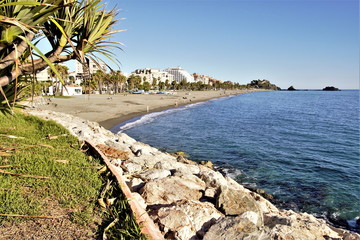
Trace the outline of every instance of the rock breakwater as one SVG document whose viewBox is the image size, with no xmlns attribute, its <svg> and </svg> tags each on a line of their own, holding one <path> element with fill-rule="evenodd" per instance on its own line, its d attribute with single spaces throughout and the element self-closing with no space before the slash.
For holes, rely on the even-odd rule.
<svg viewBox="0 0 360 240">
<path fill-rule="evenodd" d="M 296 240 L 327 239 L 342 239 L 346 240 L 360 239 L 360 235 L 341 229 L 335 228 L 309 214 L 279 209 L 260 195 L 245 188 L 233 180 L 212 169 L 211 165 L 200 165 L 181 156 L 176 157 L 133 139 L 125 134 L 114 134 L 95 123 L 62 113 L 40 110 L 28 110 L 30 114 L 46 119 L 55 121 L 67 128 L 70 133 L 82 140 L 89 141 L 102 147 L 122 175 L 137 200 L 148 212 L 153 221 L 159 228 L 165 239 L 218 239 L 292 239 Z M 122 154 L 114 154 L 119 150 Z"/>
</svg>

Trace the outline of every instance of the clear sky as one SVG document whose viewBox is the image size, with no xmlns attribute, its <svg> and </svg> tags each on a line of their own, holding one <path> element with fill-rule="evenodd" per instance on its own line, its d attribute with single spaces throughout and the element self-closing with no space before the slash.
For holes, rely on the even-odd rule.
<svg viewBox="0 0 360 240">
<path fill-rule="evenodd" d="M 205 74 L 224 81 L 228 80 L 245 84 L 254 79 L 267 79 L 284 89 L 292 85 L 298 89 L 306 88 L 317 89 L 327 86 L 334 86 L 344 89 L 359 89 L 359 0 L 353 0 L 119 0 L 115 1 L 105 0 L 109 9 L 115 6 L 119 11 L 119 18 L 126 18 L 118 24 L 117 29 L 127 29 L 127 31 L 118 33 L 114 39 L 123 43 L 123 51 L 116 52 L 122 65 L 120 70 L 127 73 L 139 68 L 163 68 L 180 66 L 192 73 Z"/>
</svg>

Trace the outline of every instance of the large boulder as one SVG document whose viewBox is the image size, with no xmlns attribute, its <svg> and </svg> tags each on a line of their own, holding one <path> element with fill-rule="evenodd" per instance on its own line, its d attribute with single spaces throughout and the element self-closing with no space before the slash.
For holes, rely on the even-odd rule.
<svg viewBox="0 0 360 240">
<path fill-rule="evenodd" d="M 265 214 L 264 218 L 264 222 L 265 228 L 271 239 L 278 239 L 301 240 L 306 240 L 329 239 L 342 239 L 340 235 L 332 230 L 326 223 L 324 220 L 318 219 L 312 215 L 305 213 L 297 213 L 293 211 L 289 210 L 278 211 L 276 214 Z"/>
<path fill-rule="evenodd" d="M 166 178 L 156 179 L 149 182 L 142 188 L 140 192 L 142 196 L 145 200 L 148 205 L 159 204 L 170 204 L 176 201 L 185 199 L 190 200 L 199 200 L 202 196 L 205 189 L 205 183 L 195 176 L 191 175 L 180 176 L 182 177 L 175 176 L 171 176 Z"/>
<path fill-rule="evenodd" d="M 171 206 L 161 208 L 154 213 L 156 214 L 151 214 L 154 220 L 159 226 L 162 230 L 167 239 L 201 239 L 210 226 L 216 222 L 216 220 L 224 215 L 216 209 L 213 205 L 207 202 L 203 202 L 184 200 L 174 202 Z"/>
<path fill-rule="evenodd" d="M 224 212 L 227 215 L 239 215 L 245 213 L 243 212 L 251 211 L 255 212 L 261 216 L 262 216 L 262 213 L 254 198 L 248 193 L 247 192 L 239 191 L 239 190 L 227 187 L 221 187 L 220 192 L 217 198 L 216 204 L 217 208 Z"/>
<path fill-rule="evenodd" d="M 140 174 L 139 175 L 140 178 L 145 181 L 149 181 L 151 180 L 165 178 L 171 175 L 171 172 L 168 170 L 156 169 L 152 169 L 154 170 L 149 170 L 144 172 Z"/>
<path fill-rule="evenodd" d="M 244 239 L 249 240 L 253 240 L 268 239 L 266 233 L 262 230 L 263 226 L 262 218 L 258 213 L 251 211 L 247 211 L 240 215 L 235 217 L 228 216 L 222 218 L 218 220 L 216 224 L 212 225 L 209 230 L 205 235 L 203 239 L 206 240 L 230 240 L 228 239 L 235 240 L 240 240 Z"/>
</svg>

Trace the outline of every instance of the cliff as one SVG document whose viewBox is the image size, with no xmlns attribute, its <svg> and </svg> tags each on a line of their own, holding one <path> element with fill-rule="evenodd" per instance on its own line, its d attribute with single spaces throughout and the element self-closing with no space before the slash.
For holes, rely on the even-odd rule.
<svg viewBox="0 0 360 240">
<path fill-rule="evenodd" d="M 302 239 L 306 240 L 317 239 L 343 239 L 347 240 L 360 238 L 358 234 L 335 228 L 309 214 L 279 209 L 258 194 L 250 191 L 231 179 L 212 169 L 211 164 L 205 165 L 198 164 L 181 156 L 176 156 L 162 152 L 155 148 L 135 140 L 124 134 L 114 134 L 95 123 L 69 115 L 48 111 L 30 110 L 29 113 L 45 119 L 53 120 L 67 128 L 70 132 L 81 140 L 89 141 L 103 149 L 107 149 L 103 154 L 119 151 L 127 153 L 127 158 L 123 160 L 116 158 L 116 154 L 107 154 L 109 159 L 130 188 L 133 199 L 145 209 L 165 239 L 204 239 L 208 240 L 237 239 Z"/>
</svg>

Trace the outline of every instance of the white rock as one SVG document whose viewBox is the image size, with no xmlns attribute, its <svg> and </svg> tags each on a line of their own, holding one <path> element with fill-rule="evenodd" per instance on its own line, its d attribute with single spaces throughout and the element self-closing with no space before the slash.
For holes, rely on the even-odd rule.
<svg viewBox="0 0 360 240">
<path fill-rule="evenodd" d="M 153 170 L 149 170 L 140 174 L 139 177 L 145 181 L 149 181 L 151 180 L 165 178 L 171 175 L 171 172 L 168 170 L 155 169 Z"/>
<path fill-rule="evenodd" d="M 125 161 L 123 164 L 123 166 L 125 170 L 128 174 L 132 174 L 139 173 L 142 171 L 142 166 L 139 164 L 133 162 Z"/>
<path fill-rule="evenodd" d="M 138 192 L 145 184 L 143 180 L 139 178 L 134 178 L 130 180 L 128 184 L 129 187 L 132 192 Z"/>
</svg>

